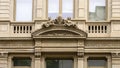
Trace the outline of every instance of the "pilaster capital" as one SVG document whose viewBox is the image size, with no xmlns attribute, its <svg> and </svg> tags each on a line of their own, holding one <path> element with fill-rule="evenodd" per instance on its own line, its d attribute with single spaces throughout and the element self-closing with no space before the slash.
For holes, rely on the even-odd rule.
<svg viewBox="0 0 120 68">
<path fill-rule="evenodd" d="M 4 58 L 8 57 L 8 52 L 0 52 L 0 58 Z"/>
<path fill-rule="evenodd" d="M 84 58 L 84 52 L 79 52 L 78 51 L 77 56 L 82 58 L 83 56 Z"/>
<path fill-rule="evenodd" d="M 120 52 L 115 52 L 111 53 L 113 55 L 111 56 L 115 58 L 120 57 Z"/>
<path fill-rule="evenodd" d="M 41 57 L 41 52 L 35 52 L 35 57 L 37 58 Z"/>
</svg>

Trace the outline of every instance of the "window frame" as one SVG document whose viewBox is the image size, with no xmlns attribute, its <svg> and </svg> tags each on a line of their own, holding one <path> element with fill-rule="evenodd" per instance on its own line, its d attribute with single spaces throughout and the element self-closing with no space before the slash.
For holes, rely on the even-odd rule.
<svg viewBox="0 0 120 68">
<path fill-rule="evenodd" d="M 16 21 L 16 11 L 17 3 L 16 2 L 18 1 L 14 0 L 13 0 L 14 4 L 13 2 L 13 21 L 18 22 L 33 22 L 33 17 L 34 19 L 33 15 L 34 17 L 34 0 L 32 0 L 32 16 L 31 14 L 32 18 L 31 21 Z"/>
<path fill-rule="evenodd" d="M 105 11 L 106 15 L 105 20 L 103 21 L 99 20 L 101 21 L 93 21 L 89 20 L 89 8 L 90 0 L 87 0 L 87 4 L 88 2 L 87 7 L 87 17 L 86 22 L 109 22 L 108 19 L 108 0 L 105 0 L 105 3 L 106 5 L 105 9 L 106 13 Z"/>
<path fill-rule="evenodd" d="M 105 58 L 106 60 L 106 68 L 111 68 L 111 64 L 113 64 L 109 61 L 111 61 L 111 55 L 109 54 L 94 54 L 90 53 L 92 54 L 86 54 L 85 57 L 85 64 L 86 68 L 90 68 L 88 66 L 88 59 L 92 57 L 101 58 Z"/>
<path fill-rule="evenodd" d="M 71 58 L 67 57 L 69 58 L 65 57 L 60 57 L 62 58 L 56 57 L 48 57 L 46 58 L 45 59 L 45 68 L 47 68 L 47 64 L 46 60 L 72 60 L 72 65 L 73 67 L 71 68 L 74 68 L 74 58 Z"/>
<path fill-rule="evenodd" d="M 45 57 L 43 58 L 44 62 L 43 61 L 45 68 L 47 68 L 46 65 L 46 59 L 72 59 L 73 61 L 73 68 L 76 68 L 77 62 L 76 63 L 77 59 L 76 57 L 77 57 L 74 53 L 74 55 L 70 53 L 64 53 L 66 54 L 60 53 L 47 53 L 43 55 Z"/>
<path fill-rule="evenodd" d="M 63 11 L 62 10 L 62 5 L 63 7 L 62 2 L 64 0 L 59 0 L 59 9 L 58 12 L 59 10 L 58 15 L 57 17 L 56 15 L 56 19 L 59 15 L 60 16 L 64 17 L 62 15 Z M 72 13 L 73 11 L 71 19 L 74 19 L 75 17 L 75 0 L 71 0 L 73 1 L 73 8 Z M 49 1 L 48 0 L 45 2 L 47 2 L 47 14 L 46 15 L 49 19 L 49 15 L 48 17 L 49 13 L 48 12 L 49 12 L 48 8 L 49 10 L 48 6 L 49 2 L 48 4 Z M 52 18 L 52 17 L 51 16 L 51 18 Z"/>
<path fill-rule="evenodd" d="M 105 60 L 106 62 L 104 67 L 107 67 L 107 62 L 108 64 L 107 59 L 108 58 L 102 57 L 89 57 L 87 60 L 87 66 L 89 67 L 89 62 L 88 61 L 91 60 Z M 90 67 L 94 67 L 95 66 L 96 68 L 96 65 L 94 65 L 90 66 Z M 98 64 L 98 66 L 99 66 L 99 65 Z"/>
<path fill-rule="evenodd" d="M 23 67 L 28 66 L 26 67 L 31 67 L 32 63 L 32 59 L 29 57 L 13 57 L 12 59 L 13 65 L 14 67 L 18 67 L 19 66 Z M 15 64 L 16 59 L 17 61 L 20 60 L 29 60 L 30 62 L 30 66 L 29 64 L 25 65 L 19 65 Z"/>
<path fill-rule="evenodd" d="M 12 68 L 16 68 L 20 67 L 27 68 L 25 67 L 29 68 L 27 67 L 32 68 L 34 68 L 34 62 L 33 64 L 34 59 L 34 55 L 32 54 L 27 54 L 29 53 L 25 54 L 10 54 L 8 58 L 8 61 L 11 63 L 8 63 L 8 66 Z M 11 60 L 15 57 L 27 57 L 31 58 L 31 66 L 14 66 L 13 60 Z"/>
</svg>

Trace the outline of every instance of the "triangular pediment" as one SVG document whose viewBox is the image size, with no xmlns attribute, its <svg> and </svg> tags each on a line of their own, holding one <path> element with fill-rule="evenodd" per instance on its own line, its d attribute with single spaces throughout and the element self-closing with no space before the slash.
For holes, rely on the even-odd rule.
<svg viewBox="0 0 120 68">
<path fill-rule="evenodd" d="M 76 25 L 71 23 L 66 20 L 60 19 L 62 20 L 55 20 L 57 21 L 53 20 L 55 21 L 50 21 L 45 24 L 42 25 L 44 26 L 40 29 L 39 29 L 32 33 L 32 37 L 35 38 L 82 38 L 80 39 L 84 38 L 84 40 L 87 36 L 87 34 L 83 31 L 79 29 L 78 29 Z"/>
</svg>

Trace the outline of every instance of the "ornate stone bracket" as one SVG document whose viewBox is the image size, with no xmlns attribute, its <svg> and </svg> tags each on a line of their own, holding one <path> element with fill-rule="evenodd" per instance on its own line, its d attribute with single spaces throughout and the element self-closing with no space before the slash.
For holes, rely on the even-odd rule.
<svg viewBox="0 0 120 68">
<path fill-rule="evenodd" d="M 80 58 L 84 57 L 84 52 L 79 52 L 77 53 L 78 57 L 82 57 Z"/>
<path fill-rule="evenodd" d="M 67 20 L 63 19 L 60 15 L 59 17 L 55 18 L 57 19 L 51 20 L 51 18 L 49 18 L 49 21 L 43 24 L 42 27 L 42 28 L 46 28 L 54 25 L 58 25 L 69 26 L 76 26 L 75 23 L 74 24 L 71 20 L 71 18 L 67 18 Z"/>
<path fill-rule="evenodd" d="M 120 52 L 114 52 L 113 54 L 112 52 L 112 57 L 117 57 L 115 58 L 120 57 Z"/>
<path fill-rule="evenodd" d="M 6 52 L 0 52 L 0 58 L 4 58 L 8 56 L 8 53 Z"/>
<path fill-rule="evenodd" d="M 41 57 L 41 52 L 35 52 L 35 57 L 37 58 Z"/>
</svg>

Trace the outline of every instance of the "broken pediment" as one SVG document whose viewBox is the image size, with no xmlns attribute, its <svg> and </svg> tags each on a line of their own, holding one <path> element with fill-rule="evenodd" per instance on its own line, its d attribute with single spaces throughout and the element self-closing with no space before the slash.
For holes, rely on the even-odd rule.
<svg viewBox="0 0 120 68">
<path fill-rule="evenodd" d="M 77 27 L 71 20 L 70 22 L 70 18 L 67 20 L 62 19 L 62 17 L 58 17 L 57 19 L 53 20 L 49 20 L 48 22 L 43 24 L 41 29 L 39 29 L 32 33 L 32 37 L 35 38 L 86 38 L 87 36 L 87 34 L 83 31 L 77 28 Z"/>
</svg>

